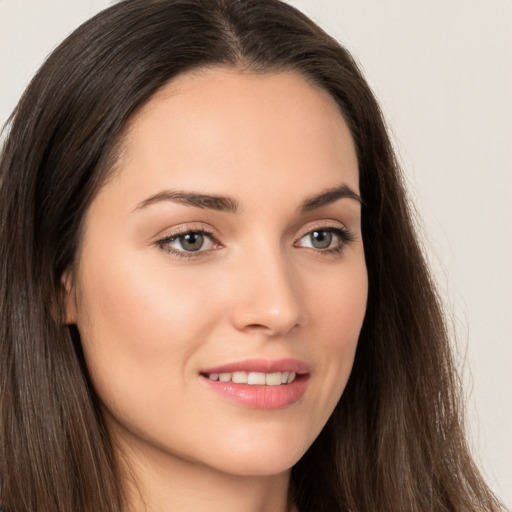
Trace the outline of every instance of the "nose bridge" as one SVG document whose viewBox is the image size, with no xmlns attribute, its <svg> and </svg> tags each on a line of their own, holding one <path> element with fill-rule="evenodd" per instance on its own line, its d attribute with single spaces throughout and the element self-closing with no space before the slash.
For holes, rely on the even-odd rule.
<svg viewBox="0 0 512 512">
<path fill-rule="evenodd" d="M 237 290 L 233 307 L 233 322 L 238 329 L 255 329 L 264 330 L 273 335 L 285 334 L 303 321 L 303 314 L 299 292 L 300 284 L 295 278 L 292 265 L 279 245 L 272 246 L 267 243 L 257 249 L 241 255 L 236 264 L 235 277 L 235 286 Z"/>
</svg>

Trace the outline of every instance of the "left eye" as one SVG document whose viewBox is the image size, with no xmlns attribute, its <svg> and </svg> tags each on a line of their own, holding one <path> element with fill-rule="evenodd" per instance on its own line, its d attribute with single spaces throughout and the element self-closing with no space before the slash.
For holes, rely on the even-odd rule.
<svg viewBox="0 0 512 512">
<path fill-rule="evenodd" d="M 298 246 L 311 248 L 319 250 L 324 250 L 337 249 L 341 247 L 345 241 L 345 233 L 340 229 L 328 228 L 330 229 L 316 229 L 310 232 L 301 238 L 297 244 Z"/>
<path fill-rule="evenodd" d="M 164 248 L 173 252 L 192 252 L 205 251 L 214 248 L 214 241 L 209 233 L 198 231 L 189 231 L 189 232 L 173 236 L 161 241 L 160 245 Z"/>
</svg>

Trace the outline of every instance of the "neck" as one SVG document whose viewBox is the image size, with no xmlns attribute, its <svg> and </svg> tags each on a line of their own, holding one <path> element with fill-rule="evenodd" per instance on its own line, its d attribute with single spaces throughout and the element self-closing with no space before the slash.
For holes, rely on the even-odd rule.
<svg viewBox="0 0 512 512">
<path fill-rule="evenodd" d="M 296 508 L 288 501 L 288 492 L 290 480 L 290 471 L 274 475 L 231 475 L 202 464 L 146 449 L 138 453 L 131 447 L 129 453 L 124 449 L 121 461 L 124 474 L 125 491 L 126 495 L 125 512 L 189 512 L 203 510 L 213 512 L 296 512 Z"/>
</svg>

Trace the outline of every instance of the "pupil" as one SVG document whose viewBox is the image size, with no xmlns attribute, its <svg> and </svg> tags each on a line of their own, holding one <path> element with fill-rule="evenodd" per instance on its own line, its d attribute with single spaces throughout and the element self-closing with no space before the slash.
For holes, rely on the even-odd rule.
<svg viewBox="0 0 512 512">
<path fill-rule="evenodd" d="M 332 233 L 327 231 L 314 231 L 312 234 L 312 243 L 313 247 L 320 249 L 324 249 L 328 248 L 331 244 L 332 240 Z"/>
<path fill-rule="evenodd" d="M 183 248 L 188 251 L 197 251 L 202 247 L 204 238 L 202 234 L 196 233 L 190 233 L 181 237 L 181 244 Z"/>
</svg>

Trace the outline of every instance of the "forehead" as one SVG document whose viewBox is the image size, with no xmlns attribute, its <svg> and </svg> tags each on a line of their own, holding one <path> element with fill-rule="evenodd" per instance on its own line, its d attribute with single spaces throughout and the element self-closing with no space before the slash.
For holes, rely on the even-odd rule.
<svg viewBox="0 0 512 512">
<path fill-rule="evenodd" d="M 131 183 L 140 195 L 154 193 L 157 187 L 192 189 L 209 193 L 244 193 L 254 197 L 258 187 L 263 187 L 263 196 L 267 197 L 271 190 L 300 194 L 345 183 L 354 190 L 358 190 L 357 160 L 351 135 L 335 101 L 327 92 L 313 85 L 300 75 L 292 72 L 257 74 L 227 69 L 205 69 L 179 76 L 156 93 L 132 119 L 123 139 L 121 157 L 117 165 L 119 182 Z"/>
</svg>

